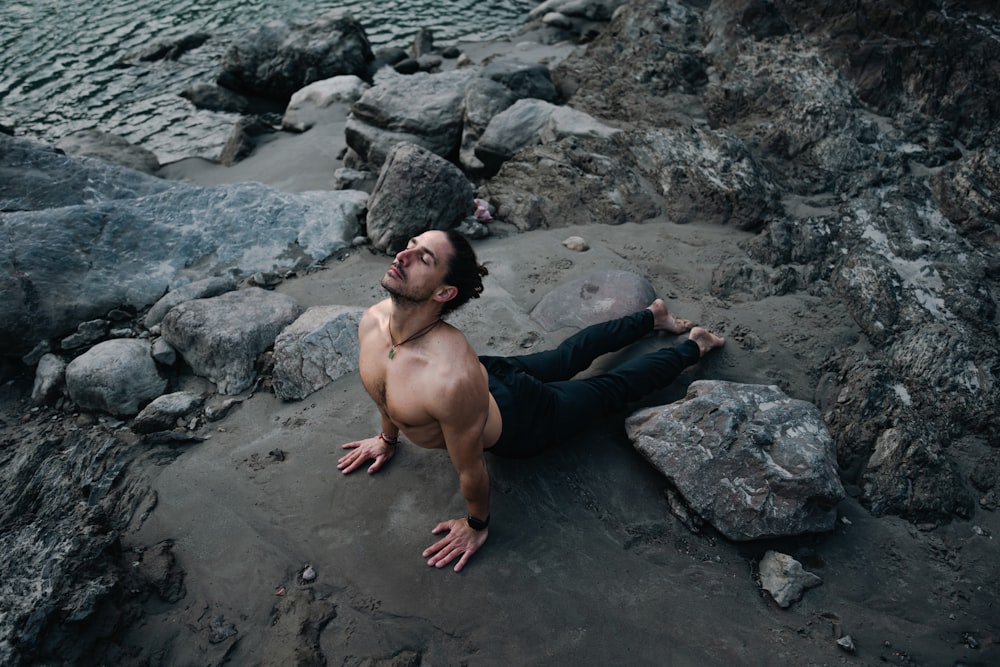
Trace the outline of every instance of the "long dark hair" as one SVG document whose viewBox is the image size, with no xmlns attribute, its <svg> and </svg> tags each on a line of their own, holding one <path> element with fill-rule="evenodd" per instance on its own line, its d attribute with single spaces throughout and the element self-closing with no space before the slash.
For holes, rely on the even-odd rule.
<svg viewBox="0 0 1000 667">
<path fill-rule="evenodd" d="M 452 246 L 453 252 L 448 263 L 448 270 L 444 279 L 445 284 L 457 287 L 458 293 L 454 298 L 444 303 L 442 307 L 442 315 L 446 314 L 465 304 L 470 298 L 478 298 L 483 290 L 482 278 L 488 275 L 488 269 L 484 266 L 479 264 L 474 251 L 469 242 L 463 235 L 453 229 L 449 229 L 444 231 Z"/>
</svg>

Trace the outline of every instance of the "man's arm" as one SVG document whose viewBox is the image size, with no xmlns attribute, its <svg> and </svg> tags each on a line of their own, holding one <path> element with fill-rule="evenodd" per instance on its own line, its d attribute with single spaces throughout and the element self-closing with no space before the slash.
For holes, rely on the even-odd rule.
<svg viewBox="0 0 1000 667">
<path fill-rule="evenodd" d="M 467 516 L 438 523 L 432 532 L 436 535 L 447 531 L 447 534 L 423 552 L 423 556 L 428 558 L 428 565 L 442 568 L 458 558 L 454 571 L 459 572 L 472 556 L 486 541 L 488 530 L 481 522 L 488 521 L 490 514 L 489 498 L 490 481 L 484 455 L 483 431 L 488 414 L 488 388 L 479 375 L 470 375 L 470 382 L 454 382 L 446 391 L 438 405 L 446 406 L 435 415 L 441 425 L 448 453 L 459 477 L 460 488 L 467 505 Z M 473 528 L 467 517 L 473 517 L 473 521 L 480 529 Z"/>
</svg>

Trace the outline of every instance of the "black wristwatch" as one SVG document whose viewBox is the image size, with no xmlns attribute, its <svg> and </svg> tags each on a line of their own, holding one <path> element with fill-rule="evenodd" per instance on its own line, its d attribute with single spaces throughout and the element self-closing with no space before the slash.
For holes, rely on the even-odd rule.
<svg viewBox="0 0 1000 667">
<path fill-rule="evenodd" d="M 477 531 L 481 531 L 486 529 L 489 525 L 489 516 L 484 520 L 479 519 L 475 517 L 468 513 L 467 518 L 467 522 L 469 526 L 473 529 Z"/>
</svg>

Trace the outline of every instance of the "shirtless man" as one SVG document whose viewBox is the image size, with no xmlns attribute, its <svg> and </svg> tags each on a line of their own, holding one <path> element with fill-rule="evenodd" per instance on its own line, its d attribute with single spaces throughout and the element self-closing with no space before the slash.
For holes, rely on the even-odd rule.
<svg viewBox="0 0 1000 667">
<path fill-rule="evenodd" d="M 339 459 L 337 468 L 347 475 L 369 461 L 368 473 L 377 472 L 393 457 L 400 432 L 420 447 L 446 450 L 456 470 L 467 507 L 467 516 L 440 522 L 431 533 L 444 535 L 422 553 L 429 565 L 441 568 L 458 559 L 454 570 L 458 573 L 488 538 L 490 482 L 484 452 L 507 457 L 528 457 L 673 381 L 679 373 L 709 351 L 724 344 L 724 338 L 674 317 L 659 298 L 639 313 L 587 328 L 564 341 L 556 350 L 515 357 L 478 357 L 461 331 L 442 321 L 443 316 L 480 294 L 487 269 L 479 265 L 467 240 L 455 231 L 428 231 L 414 238 L 397 255 L 380 282 L 391 296 L 368 309 L 359 324 L 359 365 L 362 382 L 381 413 L 381 432 L 376 436 L 342 445 L 350 451 Z M 606 373 L 577 381 L 569 379 L 589 366 L 596 357 L 629 345 L 654 330 L 678 334 L 690 331 L 689 339 L 676 347 L 646 354 Z"/>
</svg>

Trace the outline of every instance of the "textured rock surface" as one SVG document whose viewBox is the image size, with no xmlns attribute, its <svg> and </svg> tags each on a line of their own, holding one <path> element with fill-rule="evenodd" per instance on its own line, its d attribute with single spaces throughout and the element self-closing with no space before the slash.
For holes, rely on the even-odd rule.
<svg viewBox="0 0 1000 667">
<path fill-rule="evenodd" d="M 274 344 L 272 385 L 276 395 L 285 400 L 299 400 L 345 374 L 356 371 L 358 362 L 358 326 L 363 310 L 339 306 L 316 306 L 310 308 L 279 334 Z"/>
<path fill-rule="evenodd" d="M 833 442 L 815 405 L 786 397 L 777 387 L 709 381 L 692 382 L 683 401 L 639 411 L 629 417 L 625 427 L 636 449 L 675 485 L 691 509 L 731 540 L 747 540 L 832 530 L 836 519 L 835 506 L 845 495 L 837 473 Z"/>
<path fill-rule="evenodd" d="M 100 343 L 70 362 L 65 370 L 67 392 L 72 400 L 83 408 L 107 412 L 119 416 L 134 416 L 143 405 L 162 394 L 167 385 L 167 380 L 161 374 L 152 358 L 148 341 L 129 339 L 116 339 Z"/>
</svg>

